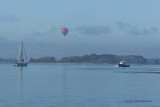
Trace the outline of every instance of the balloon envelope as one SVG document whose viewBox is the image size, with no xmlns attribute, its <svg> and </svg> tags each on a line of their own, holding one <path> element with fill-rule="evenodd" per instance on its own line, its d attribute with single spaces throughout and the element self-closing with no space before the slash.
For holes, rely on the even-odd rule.
<svg viewBox="0 0 160 107">
<path fill-rule="evenodd" d="M 64 36 L 66 36 L 66 35 L 68 32 L 68 28 L 62 28 L 61 31 Z"/>
</svg>

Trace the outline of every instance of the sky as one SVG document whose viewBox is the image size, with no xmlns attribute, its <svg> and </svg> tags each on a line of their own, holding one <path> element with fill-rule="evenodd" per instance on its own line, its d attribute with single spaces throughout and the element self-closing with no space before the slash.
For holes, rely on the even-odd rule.
<svg viewBox="0 0 160 107">
<path fill-rule="evenodd" d="M 131 55 L 141 55 L 147 58 L 160 58 L 160 16 L 159 12 L 160 8 L 160 0 L 0 0 L 0 58 L 16 58 L 18 53 L 20 42 L 23 41 L 26 52 L 29 58 L 37 58 L 47 56 L 52 56 L 57 59 L 61 59 L 62 57 L 75 56 L 82 56 L 88 54 L 98 54 Z M 64 37 L 61 32 L 61 28 L 66 27 L 69 29 L 68 34 Z"/>
</svg>

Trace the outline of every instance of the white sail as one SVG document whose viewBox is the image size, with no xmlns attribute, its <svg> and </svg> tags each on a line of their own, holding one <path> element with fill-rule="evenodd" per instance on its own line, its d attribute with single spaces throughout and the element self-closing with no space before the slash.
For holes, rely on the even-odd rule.
<svg viewBox="0 0 160 107">
<path fill-rule="evenodd" d="M 23 57 L 23 43 L 22 41 L 20 47 L 17 60 L 20 61 L 22 61 Z"/>
</svg>

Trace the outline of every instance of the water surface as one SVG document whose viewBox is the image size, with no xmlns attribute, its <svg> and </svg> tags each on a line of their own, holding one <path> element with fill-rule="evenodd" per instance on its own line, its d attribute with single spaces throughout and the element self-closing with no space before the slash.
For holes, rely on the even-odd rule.
<svg viewBox="0 0 160 107">
<path fill-rule="evenodd" d="M 0 64 L 0 107 L 99 107 L 146 107 L 160 107 L 160 101 L 159 103 L 160 93 L 160 65 L 133 65 L 129 68 L 118 68 L 114 65 L 100 64 L 86 64 L 84 68 L 82 64 L 31 64 L 27 67 L 21 68 L 13 66 L 9 64 Z"/>
</svg>

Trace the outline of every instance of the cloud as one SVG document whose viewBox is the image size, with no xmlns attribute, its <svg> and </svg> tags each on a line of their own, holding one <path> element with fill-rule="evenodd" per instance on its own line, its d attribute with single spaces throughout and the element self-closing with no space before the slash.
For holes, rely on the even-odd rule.
<svg viewBox="0 0 160 107">
<path fill-rule="evenodd" d="M 86 35 L 96 35 L 107 34 L 111 33 L 111 29 L 109 27 L 105 26 L 80 26 L 82 27 L 77 27 L 76 30 L 77 31 L 81 34 Z"/>
<path fill-rule="evenodd" d="M 27 35 L 31 35 L 30 36 L 36 37 L 49 36 L 57 33 L 58 32 L 58 28 L 57 28 L 53 26 L 52 26 L 46 30 L 42 31 L 43 30 L 39 31 L 41 30 L 36 30 L 24 33 Z M 59 32 L 60 32 L 60 31 L 59 30 Z"/>
<path fill-rule="evenodd" d="M 118 22 L 117 25 L 119 26 L 120 30 L 126 33 L 133 35 L 143 35 L 141 36 L 145 35 L 143 36 L 149 35 L 158 34 L 159 33 L 158 29 L 154 27 L 144 28 L 138 28 L 137 26 L 126 23 L 120 22 Z"/>
<path fill-rule="evenodd" d="M 61 30 L 54 26 L 51 26 L 48 32 L 52 33 L 56 33 L 59 29 L 59 31 Z"/>
<path fill-rule="evenodd" d="M 33 31 L 29 33 L 26 33 L 26 35 L 35 36 L 42 36 L 46 34 L 36 31 Z"/>
<path fill-rule="evenodd" d="M 17 20 L 13 15 L 10 15 L 0 14 L 0 22 L 13 22 Z"/>
</svg>

